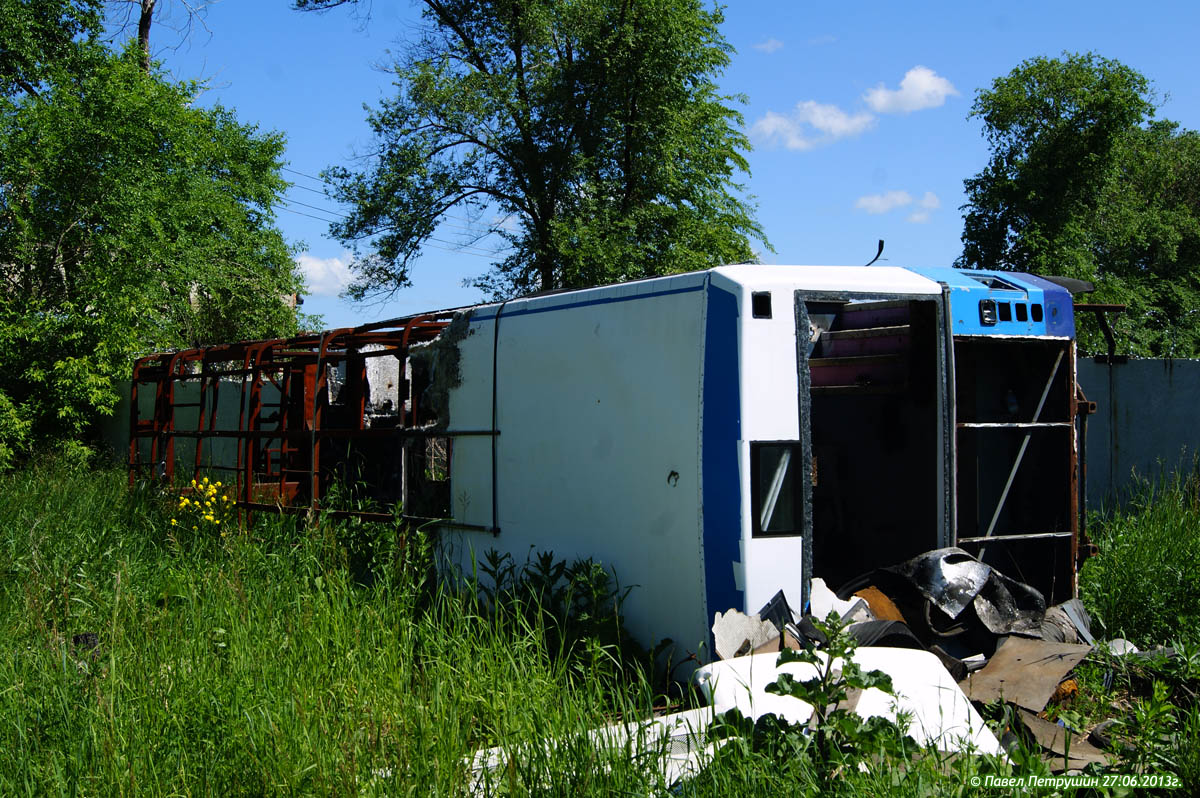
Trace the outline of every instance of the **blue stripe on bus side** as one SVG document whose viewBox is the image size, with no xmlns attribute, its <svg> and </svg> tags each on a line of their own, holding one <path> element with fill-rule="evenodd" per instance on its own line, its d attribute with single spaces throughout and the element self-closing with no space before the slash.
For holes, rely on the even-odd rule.
<svg viewBox="0 0 1200 798">
<path fill-rule="evenodd" d="M 732 567 L 740 559 L 741 517 L 741 482 L 738 461 L 740 435 L 740 414 L 738 326 L 738 305 L 736 295 L 710 285 L 708 289 L 704 352 L 702 439 L 701 444 L 702 476 L 702 525 L 707 623 L 711 625 L 714 613 L 734 608 L 743 610 L 743 591 L 737 590 Z"/>
</svg>

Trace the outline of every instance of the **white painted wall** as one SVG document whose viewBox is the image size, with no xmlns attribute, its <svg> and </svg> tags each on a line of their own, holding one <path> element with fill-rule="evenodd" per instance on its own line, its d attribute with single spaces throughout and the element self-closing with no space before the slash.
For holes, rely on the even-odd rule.
<svg viewBox="0 0 1200 798">
<path fill-rule="evenodd" d="M 700 546 L 699 413 L 704 274 L 700 274 L 510 302 L 504 306 L 499 325 L 497 427 L 498 535 L 450 531 L 443 536 L 450 558 L 466 569 L 489 548 L 509 553 L 522 564 L 532 551 L 552 551 L 559 559 L 593 558 L 613 570 L 621 586 L 636 586 L 623 607 L 631 632 L 645 644 L 670 636 L 683 649 L 694 652 L 707 639 Z M 490 428 L 494 305 L 476 311 L 469 336 L 460 343 L 463 384 L 451 394 L 450 429 Z M 458 438 L 455 442 L 451 480 L 456 521 L 486 525 L 491 523 L 491 442 L 484 438 Z M 665 290 L 682 292 L 646 297 Z"/>
</svg>

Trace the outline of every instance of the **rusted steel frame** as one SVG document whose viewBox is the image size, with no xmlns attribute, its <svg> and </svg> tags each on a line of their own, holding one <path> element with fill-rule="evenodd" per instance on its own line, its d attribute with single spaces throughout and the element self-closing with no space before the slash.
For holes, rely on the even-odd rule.
<svg viewBox="0 0 1200 798">
<path fill-rule="evenodd" d="M 361 518 L 365 520 L 388 522 L 395 520 L 396 516 L 390 513 L 377 513 L 362 511 L 345 511 L 339 510 L 317 509 L 305 505 L 273 504 L 261 502 L 248 502 L 238 501 L 238 506 L 247 510 L 271 512 L 282 514 L 300 514 L 315 512 L 335 518 Z"/>
<path fill-rule="evenodd" d="M 1076 382 L 1074 407 L 1078 424 L 1078 461 L 1076 471 L 1078 475 L 1077 497 L 1078 509 L 1076 520 L 1077 528 L 1076 558 L 1075 563 L 1077 571 L 1082 564 L 1082 560 L 1096 552 L 1088 537 L 1087 528 L 1087 437 L 1088 417 L 1096 412 L 1097 408 L 1096 402 L 1088 400 L 1080 385 Z"/>
<path fill-rule="evenodd" d="M 245 414 L 247 402 L 247 375 L 249 368 L 251 355 L 248 349 L 243 348 L 242 352 L 243 368 L 239 374 L 239 382 L 238 431 L 239 439 L 236 444 L 235 496 L 244 497 L 245 485 L 244 473 L 245 455 L 244 449 L 249 445 L 249 439 L 243 435 L 245 428 Z M 243 518 L 242 509 L 238 507 L 239 523 L 249 523 L 249 512 Z"/>
<path fill-rule="evenodd" d="M 197 432 L 202 433 L 205 427 L 206 409 L 209 410 L 209 430 L 215 428 L 218 394 L 220 380 L 211 378 L 208 373 L 209 358 L 205 355 L 199 358 L 200 368 L 200 383 L 197 413 Z M 193 478 L 199 474 L 202 466 L 202 455 L 204 448 L 204 434 L 196 437 L 195 445 Z M 213 392 L 212 400 L 208 403 L 210 387 Z"/>
<path fill-rule="evenodd" d="M 424 314 L 413 317 L 403 317 L 371 323 L 354 328 L 350 331 L 357 333 L 365 333 L 393 327 L 398 329 L 420 319 L 434 320 L 442 326 L 452 320 L 457 311 L 450 310 Z"/>
<path fill-rule="evenodd" d="M 428 321 L 433 321 L 429 315 L 415 317 L 405 325 L 400 346 L 403 355 L 401 355 L 403 363 L 407 363 L 409 339 L 414 327 L 418 327 Z M 413 396 L 411 411 L 411 422 L 409 426 L 414 427 L 418 426 L 416 397 Z"/>
<path fill-rule="evenodd" d="M 128 457 L 129 487 L 133 487 L 136 482 L 138 469 L 140 468 L 138 447 L 140 442 L 139 427 L 139 415 L 138 406 L 139 402 L 138 389 L 142 359 L 138 359 L 134 364 L 130 392 L 130 408 L 129 423 L 130 435 Z"/>
<path fill-rule="evenodd" d="M 332 438 L 377 437 L 393 437 L 411 439 L 498 436 L 500 432 L 489 430 L 466 430 L 460 431 L 419 428 L 415 429 L 395 427 L 358 428 L 339 428 L 315 431 L 318 436 Z M 176 430 L 168 434 L 175 437 L 188 438 L 203 436 L 233 438 L 299 438 L 311 436 L 312 432 L 308 430 L 289 430 L 217 430 L 200 432 L 188 430 Z M 143 432 L 138 435 L 144 437 L 154 433 Z"/>
<path fill-rule="evenodd" d="M 261 342 L 247 347 L 246 354 L 248 377 L 243 379 L 243 403 L 240 409 L 239 428 L 244 434 L 239 451 L 244 453 L 239 464 L 241 466 L 239 492 L 248 503 L 253 500 L 255 455 L 254 448 L 254 439 L 248 433 L 259 428 L 261 409 L 261 366 L 264 355 L 280 343 L 280 338 Z M 248 512 L 246 520 L 249 524 L 250 516 Z"/>
<path fill-rule="evenodd" d="M 315 511 L 321 515 L 336 518 L 360 518 L 366 520 L 384 522 L 392 522 L 396 520 L 406 521 L 411 523 L 474 531 L 492 532 L 494 528 L 482 525 L 463 523 L 448 519 L 441 519 L 410 515 L 361 511 L 320 509 Z M 301 514 L 311 512 L 313 508 L 298 505 L 271 504 L 260 502 L 239 502 L 237 506 L 252 510 L 270 512 L 281 514 Z"/>
<path fill-rule="evenodd" d="M 315 381 L 312 396 L 311 412 L 306 420 L 310 428 L 310 505 L 313 510 L 319 509 L 321 496 L 320 487 L 320 440 L 316 434 L 323 420 L 323 404 L 320 400 L 322 393 L 328 389 L 328 383 L 326 363 L 326 356 L 330 343 L 339 335 L 346 334 L 352 328 L 341 328 L 322 333 L 321 337 L 316 366 Z"/>
<path fill-rule="evenodd" d="M 306 431 L 287 429 L 286 406 L 294 388 L 294 378 L 305 361 L 317 361 L 311 406 L 301 400 L 310 439 L 310 476 L 312 484 L 312 508 L 319 508 L 321 438 L 391 435 L 406 439 L 481 434 L 495 435 L 494 431 L 439 432 L 398 429 L 363 430 L 361 413 L 355 429 L 323 430 L 323 397 L 328 397 L 328 375 L 321 366 L 349 358 L 395 356 L 405 361 L 410 344 L 435 339 L 457 312 L 452 310 L 284 339 L 236 342 L 151 355 L 135 361 L 131 390 L 129 467 L 131 484 L 146 466 L 162 465 L 164 479 L 174 477 L 174 438 L 196 438 L 195 470 L 203 465 L 204 437 L 238 437 L 236 465 L 211 467 L 236 473 L 237 492 L 248 509 L 255 504 L 255 441 L 270 438 L 288 440 Z M 175 382 L 200 380 L 197 426 L 195 432 L 176 429 Z M 237 431 L 216 429 L 221 379 L 227 377 L 241 380 Z M 262 385 L 265 377 L 280 388 L 280 432 L 262 430 Z M 156 389 L 154 417 L 142 422 L 139 411 L 139 385 L 152 382 Z M 151 463 L 141 463 L 139 442 L 149 436 Z M 286 456 L 293 452 L 284 444 L 280 454 L 282 480 Z M 213 367 L 218 363 L 232 363 L 242 360 L 242 369 Z M 371 343 L 384 347 L 376 352 L 361 352 L 361 347 Z M 283 377 L 286 386 L 276 384 L 276 374 Z M 199 363 L 199 373 L 191 371 L 191 363 Z M 337 351 L 336 343 L 344 346 L 347 351 Z M 365 402 L 365 390 L 360 390 L 360 398 Z"/>
<path fill-rule="evenodd" d="M 277 382 L 276 377 L 277 372 L 272 370 L 268 377 L 268 381 L 278 392 L 278 407 L 276 413 L 277 428 L 281 431 L 285 431 L 287 424 L 287 411 L 289 392 L 291 391 L 295 373 L 295 368 L 294 364 L 280 372 Z M 284 465 L 284 460 L 286 453 L 286 438 L 279 438 L 279 477 L 277 490 L 281 497 L 285 496 L 286 486 L 286 469 Z M 263 473 L 270 476 L 270 448 L 264 448 L 267 458 L 267 466 Z M 269 440 L 260 435 L 259 440 Z"/>
<path fill-rule="evenodd" d="M 1032 432 L 1027 432 L 1024 437 L 999 499 L 991 520 L 983 537 L 992 537 L 998 519 L 1007 499 L 1017 472 L 1020 466 L 1032 436 Z M 1065 352 L 1060 349 L 1053 365 L 1050 376 L 1044 388 L 1032 420 L 1035 424 L 1040 417 L 1046 401 L 1059 370 Z M 984 555 L 986 548 L 980 548 L 980 559 Z"/>
<path fill-rule="evenodd" d="M 154 430 L 160 434 L 151 439 L 151 462 L 157 465 L 162 462 L 161 478 L 170 483 L 174 478 L 174 436 L 166 433 L 174 432 L 175 411 L 174 400 L 174 380 L 168 379 L 157 383 L 156 392 Z M 163 369 L 168 376 L 173 376 L 180 365 L 182 353 L 177 352 L 171 356 Z"/>
<path fill-rule="evenodd" d="M 1078 597 L 1079 511 L 1079 467 L 1080 445 L 1076 420 L 1078 410 L 1075 395 L 1078 389 L 1077 362 L 1077 349 L 1073 340 L 1066 345 L 1068 361 L 1068 376 L 1069 382 L 1064 393 L 1070 425 L 1069 480 L 1069 506 L 1070 532 L 1071 598 Z"/>
</svg>

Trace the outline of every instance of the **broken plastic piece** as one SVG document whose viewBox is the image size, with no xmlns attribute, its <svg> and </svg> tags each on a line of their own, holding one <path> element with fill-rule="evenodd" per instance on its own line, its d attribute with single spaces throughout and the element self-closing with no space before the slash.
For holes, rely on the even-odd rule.
<svg viewBox="0 0 1200 798">
<path fill-rule="evenodd" d="M 857 649 L 851 659 L 864 670 L 879 670 L 891 676 L 895 697 L 873 688 L 862 691 L 852 711 L 864 718 L 881 717 L 894 721 L 903 714 L 911 719 L 907 732 L 919 744 L 932 743 L 940 750 L 949 752 L 971 750 L 978 753 L 1001 755 L 1003 751 L 998 741 L 968 700 L 933 654 L 919 650 L 877 647 Z M 777 654 L 761 654 L 713 663 L 697 670 L 692 678 L 717 714 L 736 708 L 745 716 L 755 720 L 768 712 L 797 725 L 807 723 L 812 715 L 812 706 L 794 697 L 767 693 L 766 687 L 776 681 L 780 674 L 789 673 L 797 680 L 817 678 L 817 668 L 810 663 L 792 662 L 779 665 Z"/>
<path fill-rule="evenodd" d="M 836 612 L 844 622 L 855 622 L 865 620 L 873 620 L 867 602 L 858 598 L 851 601 L 842 600 L 828 587 L 823 579 L 815 576 L 811 581 L 810 604 L 810 614 L 819 619 L 824 620 L 830 612 Z M 863 615 L 864 610 L 868 615 Z"/>
<path fill-rule="evenodd" d="M 725 659 L 746 654 L 780 635 L 773 622 L 761 620 L 759 615 L 747 615 L 735 609 L 731 609 L 724 613 L 716 613 L 712 628 L 715 652 L 718 658 Z"/>
<path fill-rule="evenodd" d="M 759 617 L 772 623 L 778 631 L 782 632 L 787 624 L 793 622 L 798 619 L 791 610 L 783 590 L 779 590 L 759 611 Z"/>
<path fill-rule="evenodd" d="M 1140 652 L 1140 649 L 1126 639 L 1120 638 L 1116 638 L 1102 643 L 1110 653 L 1116 656 L 1123 656 L 1129 654 L 1135 654 Z"/>
<path fill-rule="evenodd" d="M 853 593 L 855 596 L 867 602 L 873 616 L 879 621 L 896 621 L 907 623 L 907 621 L 892 599 L 875 586 L 873 585 Z"/>
</svg>

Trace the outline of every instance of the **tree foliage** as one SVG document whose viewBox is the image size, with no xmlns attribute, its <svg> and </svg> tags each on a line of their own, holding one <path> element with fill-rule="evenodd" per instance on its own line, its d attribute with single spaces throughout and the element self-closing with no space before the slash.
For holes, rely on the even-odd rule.
<svg viewBox="0 0 1200 798">
<path fill-rule="evenodd" d="M 981 120 L 993 156 L 983 171 L 966 181 L 964 251 L 958 265 L 1068 276 L 1092 281 L 1098 288 L 1091 301 L 1129 304 L 1129 311 L 1117 322 L 1122 344 L 1130 353 L 1157 356 L 1194 356 L 1200 354 L 1200 140 L 1200 136 L 1169 121 L 1155 120 L 1156 99 L 1145 76 L 1118 62 L 1089 54 L 1028 60 L 978 94 L 971 115 Z M 1097 332 L 1085 320 L 1081 332 L 1081 345 L 1094 351 L 1104 349 Z"/>
<path fill-rule="evenodd" d="M 70 63 L 46 64 L 38 93 L 0 100 L 0 436 L 0 462 L 37 443 L 78 436 L 116 405 L 118 381 L 127 379 L 132 355 L 156 349 L 287 333 L 296 329 L 295 311 L 283 299 L 300 288 L 291 250 L 273 224 L 271 208 L 286 185 L 279 176 L 283 140 L 242 124 L 227 109 L 195 107 L 196 85 L 171 83 L 154 71 L 144 72 L 139 46 L 116 54 L 88 41 L 78 41 Z"/>
<path fill-rule="evenodd" d="M 369 244 L 369 253 L 356 258 L 356 296 L 408 286 L 411 266 L 449 211 L 468 212 L 480 239 L 493 233 L 508 243 L 508 253 L 477 284 L 502 297 L 535 289 L 585 286 L 753 259 L 750 240 L 764 238 L 733 177 L 748 168 L 740 116 L 713 81 L 729 61 L 730 48 L 718 31 L 722 16 L 691 0 L 423 0 L 426 31 L 394 66 L 399 93 L 369 115 L 378 146 L 364 171 L 328 170 L 335 197 L 349 205 L 349 218 L 332 229 L 342 241 Z M 298 8 L 312 10 L 346 4 L 341 0 L 297 0 Z"/>
<path fill-rule="evenodd" d="M 101 0 L 0 0 L 0 96 L 9 96 L 21 92 L 35 94 L 50 69 L 59 67 L 74 58 L 77 52 L 76 39 L 98 33 L 101 21 Z"/>
</svg>

